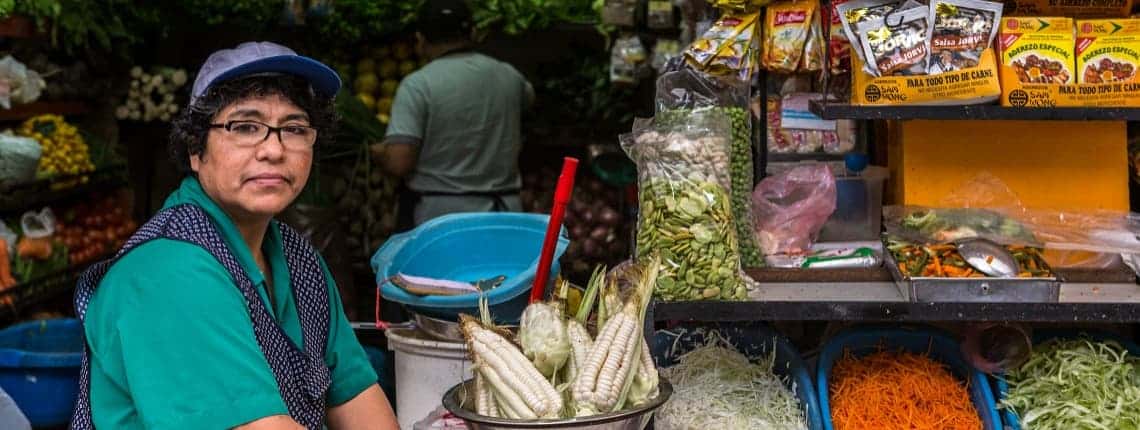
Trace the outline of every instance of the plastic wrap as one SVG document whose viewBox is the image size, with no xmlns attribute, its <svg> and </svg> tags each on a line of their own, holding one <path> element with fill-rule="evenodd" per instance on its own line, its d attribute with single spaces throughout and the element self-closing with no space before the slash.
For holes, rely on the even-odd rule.
<svg viewBox="0 0 1140 430">
<path fill-rule="evenodd" d="M 710 112 L 730 117 L 730 164 L 724 172 L 729 172 L 732 207 L 742 263 L 745 267 L 763 267 L 763 258 L 752 228 L 751 192 L 754 182 L 754 164 L 752 156 L 752 139 L 751 116 L 748 106 L 750 87 L 747 83 L 730 79 L 716 79 L 682 65 L 662 75 L 657 82 L 657 122 L 664 124 L 685 122 L 689 116 Z"/>
<path fill-rule="evenodd" d="M 0 108 L 10 109 L 13 104 L 25 104 L 37 101 L 46 85 L 42 77 L 35 71 L 28 68 L 22 63 L 10 56 L 6 56 L 0 59 L 0 86 L 8 91 L 0 91 Z"/>
<path fill-rule="evenodd" d="M 25 182 L 33 180 L 42 154 L 42 147 L 35 139 L 7 134 L 0 134 L 0 185 Z"/>
<path fill-rule="evenodd" d="M 740 264 L 739 249 L 730 201 L 731 178 L 728 173 L 730 121 L 723 115 L 707 110 L 689 114 L 684 121 L 652 124 L 622 137 L 622 147 L 638 165 L 639 187 L 639 216 L 636 241 L 636 258 L 658 255 L 666 266 L 655 287 L 655 295 L 664 300 L 683 300 L 706 299 L 743 300 L 748 292 Z"/>
<path fill-rule="evenodd" d="M 888 206 L 884 208 L 884 225 L 887 232 L 915 242 L 946 243 L 969 238 L 983 238 L 1003 245 L 1026 246 L 1045 248 L 1047 261 L 1055 267 L 1091 266 L 1102 267 L 1107 258 L 1077 258 L 1083 253 L 1140 254 L 1140 214 L 1105 210 L 1058 210 L 1026 208 L 1014 192 L 996 176 L 984 172 L 965 183 L 943 200 L 944 209 L 913 206 Z"/>
<path fill-rule="evenodd" d="M 753 212 L 756 217 L 756 232 L 762 251 L 766 254 L 794 254 L 808 251 L 824 224 L 836 209 L 836 186 L 834 177 L 826 164 L 816 164 L 796 167 L 783 173 L 765 178 L 756 188 L 753 194 Z"/>
</svg>

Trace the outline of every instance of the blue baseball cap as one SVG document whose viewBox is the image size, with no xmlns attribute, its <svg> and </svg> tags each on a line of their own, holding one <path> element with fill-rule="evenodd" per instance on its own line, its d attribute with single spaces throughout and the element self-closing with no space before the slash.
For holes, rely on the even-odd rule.
<svg viewBox="0 0 1140 430">
<path fill-rule="evenodd" d="M 334 70 L 322 63 L 311 58 L 299 55 L 290 48 L 270 42 L 245 42 L 232 49 L 222 49 L 211 54 L 200 69 L 192 87 L 191 104 L 205 93 L 213 84 L 240 77 L 259 74 L 289 74 L 298 76 L 307 80 L 315 92 L 319 95 L 331 98 L 335 96 L 340 89 L 341 81 L 338 75 Z"/>
</svg>

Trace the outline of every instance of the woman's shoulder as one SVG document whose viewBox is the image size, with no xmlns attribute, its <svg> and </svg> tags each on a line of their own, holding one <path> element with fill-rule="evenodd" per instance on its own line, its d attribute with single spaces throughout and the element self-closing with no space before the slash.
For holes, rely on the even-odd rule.
<svg viewBox="0 0 1140 430">
<path fill-rule="evenodd" d="M 223 266 L 205 249 L 190 243 L 172 239 L 161 238 L 151 240 L 134 248 L 114 262 L 100 282 L 96 294 L 103 292 L 113 295 L 130 294 L 145 297 L 151 296 L 146 290 L 156 289 L 161 290 L 163 296 L 174 297 L 192 291 L 196 294 L 208 293 L 212 286 L 223 280 L 228 281 L 230 276 Z M 232 289 L 232 282 L 227 282 L 228 286 Z"/>
</svg>

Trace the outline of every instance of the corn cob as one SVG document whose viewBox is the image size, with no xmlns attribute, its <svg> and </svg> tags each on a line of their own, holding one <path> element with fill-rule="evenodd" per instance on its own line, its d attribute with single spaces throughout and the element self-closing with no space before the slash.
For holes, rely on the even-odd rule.
<svg viewBox="0 0 1140 430">
<path fill-rule="evenodd" d="M 579 372 L 580 368 L 587 360 L 594 343 L 588 331 L 582 323 L 577 320 L 569 320 L 567 323 L 567 331 L 571 346 L 571 354 L 567 362 L 566 371 L 566 380 L 570 381 L 574 381 Z"/>
<path fill-rule="evenodd" d="M 658 387 L 659 383 L 659 375 L 649 349 L 647 342 L 643 339 L 641 348 L 640 363 L 629 394 L 628 401 L 633 406 L 640 406 L 655 398 L 659 393 Z"/>
<path fill-rule="evenodd" d="M 474 356 L 478 372 L 484 377 L 503 413 L 509 417 L 523 419 L 546 418 L 558 418 L 563 408 L 563 400 L 551 383 L 545 379 L 517 347 L 501 335 L 487 328 L 470 316 L 461 315 L 461 327 L 470 350 Z"/>
<path fill-rule="evenodd" d="M 642 269 L 637 284 L 637 289 L 620 310 L 605 322 L 585 363 L 574 382 L 572 395 L 576 416 L 587 416 L 599 413 L 619 410 L 623 407 L 634 376 L 643 361 L 640 356 L 644 339 L 641 333 L 645 310 L 660 267 L 659 261 L 655 259 Z"/>
<path fill-rule="evenodd" d="M 491 390 L 481 373 L 476 372 L 475 379 L 476 412 L 482 416 L 499 417 L 498 406 L 497 406 Z"/>
</svg>

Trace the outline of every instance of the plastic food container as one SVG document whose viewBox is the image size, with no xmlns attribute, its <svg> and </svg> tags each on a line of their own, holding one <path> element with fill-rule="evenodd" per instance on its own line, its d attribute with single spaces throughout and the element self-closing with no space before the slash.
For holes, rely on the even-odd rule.
<svg viewBox="0 0 1140 430">
<path fill-rule="evenodd" d="M 432 220 L 407 233 L 392 236 L 372 257 L 371 266 L 384 299 L 407 305 L 414 312 L 435 318 L 456 321 L 459 313 L 477 315 L 479 294 L 469 294 L 453 296 L 418 296 L 409 293 L 385 281 L 398 273 L 431 278 L 470 282 L 502 276 L 507 276 L 503 283 L 486 294 L 493 315 L 499 323 L 515 323 L 525 308 L 534 279 L 549 217 L 545 215 L 517 213 L 466 213 L 443 216 Z M 550 274 L 551 281 L 556 278 L 560 270 L 559 259 L 570 243 L 564 228 L 556 247 Z"/>
<path fill-rule="evenodd" d="M 887 168 L 876 166 L 869 166 L 858 176 L 836 176 L 837 203 L 835 212 L 828 219 L 822 228 L 819 241 L 824 242 L 877 240 L 880 234 L 882 215 L 882 199 L 884 184 L 889 175 Z"/>
<path fill-rule="evenodd" d="M 927 354 L 932 359 L 947 365 L 950 371 L 959 379 L 967 382 L 971 400 L 981 419 L 984 430 L 1002 430 L 1001 420 L 998 414 L 993 394 L 984 374 L 970 366 L 961 354 L 958 343 L 950 337 L 932 329 L 876 328 L 857 328 L 838 335 L 827 341 L 819 357 L 816 381 L 824 430 L 834 430 L 829 405 L 829 384 L 830 373 L 834 363 L 844 356 L 844 351 L 849 351 L 856 356 L 864 356 L 882 349 L 891 350 L 900 350 L 920 354 Z"/>
<path fill-rule="evenodd" d="M 654 360 L 659 367 L 668 367 L 676 364 L 676 357 L 705 343 L 705 332 L 712 330 L 716 330 L 745 355 L 751 357 L 767 357 L 775 347 L 774 374 L 788 379 L 788 386 L 799 400 L 801 408 L 805 411 L 805 419 L 810 430 L 824 430 L 819 406 L 810 370 L 805 364 L 796 348 L 785 338 L 767 326 L 755 323 L 738 323 L 704 324 L 686 323 L 669 330 L 656 331 L 650 343 Z"/>
<path fill-rule="evenodd" d="M 34 427 L 55 427 L 67 424 L 71 417 L 77 397 L 81 362 L 84 349 L 83 331 L 80 322 L 75 319 L 52 319 L 17 324 L 0 331 L 0 386 L 12 398 Z"/>
<path fill-rule="evenodd" d="M 1107 332 L 1096 330 L 1060 329 L 1038 331 L 1034 332 L 1034 343 L 1039 344 L 1054 339 L 1073 339 L 1084 337 L 1094 342 L 1114 341 L 1120 344 L 1131 355 L 1140 357 L 1140 345 Z M 1013 430 L 1021 430 L 1022 427 L 1016 415 L 1010 410 L 1003 408 L 1000 412 L 1006 429 Z M 999 401 L 1005 397 L 1009 390 L 1009 385 L 1001 375 L 996 375 L 994 379 L 995 390 L 998 396 Z"/>
</svg>

